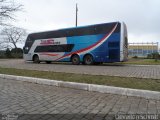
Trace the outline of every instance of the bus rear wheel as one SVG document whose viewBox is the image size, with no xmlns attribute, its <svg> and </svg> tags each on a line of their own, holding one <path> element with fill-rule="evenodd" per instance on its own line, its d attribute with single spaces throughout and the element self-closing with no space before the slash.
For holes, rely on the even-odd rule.
<svg viewBox="0 0 160 120">
<path fill-rule="evenodd" d="M 38 55 L 34 55 L 33 60 L 34 63 L 40 63 L 40 61 Z"/>
<path fill-rule="evenodd" d="M 80 63 L 80 59 L 78 55 L 74 55 L 71 59 L 72 64 L 75 65 L 79 65 Z"/>
<path fill-rule="evenodd" d="M 91 55 L 87 55 L 84 57 L 84 61 L 85 65 L 90 65 L 94 64 L 93 56 Z"/>
</svg>

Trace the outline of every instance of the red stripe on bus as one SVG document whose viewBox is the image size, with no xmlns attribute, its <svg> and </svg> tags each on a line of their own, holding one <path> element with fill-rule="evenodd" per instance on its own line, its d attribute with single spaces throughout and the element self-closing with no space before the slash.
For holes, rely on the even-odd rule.
<svg viewBox="0 0 160 120">
<path fill-rule="evenodd" d="M 58 56 L 60 54 L 56 54 L 46 53 L 42 53 L 39 55 L 43 55 L 54 56 Z"/>
</svg>

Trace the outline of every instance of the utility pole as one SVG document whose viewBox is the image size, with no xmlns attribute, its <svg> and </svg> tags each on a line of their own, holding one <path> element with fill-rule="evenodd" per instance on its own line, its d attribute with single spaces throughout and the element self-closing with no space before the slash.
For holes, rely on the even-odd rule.
<svg viewBox="0 0 160 120">
<path fill-rule="evenodd" d="M 78 15 L 78 7 L 76 2 L 76 27 L 77 27 Z"/>
</svg>

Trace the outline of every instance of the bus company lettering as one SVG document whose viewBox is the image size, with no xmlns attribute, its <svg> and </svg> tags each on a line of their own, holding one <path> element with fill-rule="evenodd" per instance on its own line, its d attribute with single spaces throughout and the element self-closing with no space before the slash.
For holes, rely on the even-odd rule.
<svg viewBox="0 0 160 120">
<path fill-rule="evenodd" d="M 41 40 L 41 43 L 39 44 L 44 45 L 59 45 L 60 43 L 61 42 L 56 42 L 52 39 L 47 39 L 49 40 Z"/>
</svg>

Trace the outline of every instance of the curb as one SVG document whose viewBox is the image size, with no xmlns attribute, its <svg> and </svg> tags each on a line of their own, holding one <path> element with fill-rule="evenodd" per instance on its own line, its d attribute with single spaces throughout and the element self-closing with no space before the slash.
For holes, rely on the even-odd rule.
<svg viewBox="0 0 160 120">
<path fill-rule="evenodd" d="M 13 80 L 29 82 L 40 84 L 49 85 L 51 85 L 59 87 L 65 87 L 77 89 L 83 90 L 92 91 L 103 93 L 107 93 L 114 94 L 130 96 L 140 97 L 148 99 L 153 99 L 160 100 L 160 92 L 145 90 L 134 89 L 126 88 L 116 87 L 100 85 L 88 84 L 83 83 L 67 82 L 56 80 L 52 80 L 39 78 L 29 77 L 18 76 L 12 75 L 0 74 L 0 78 L 1 78 L 9 80 Z"/>
</svg>

